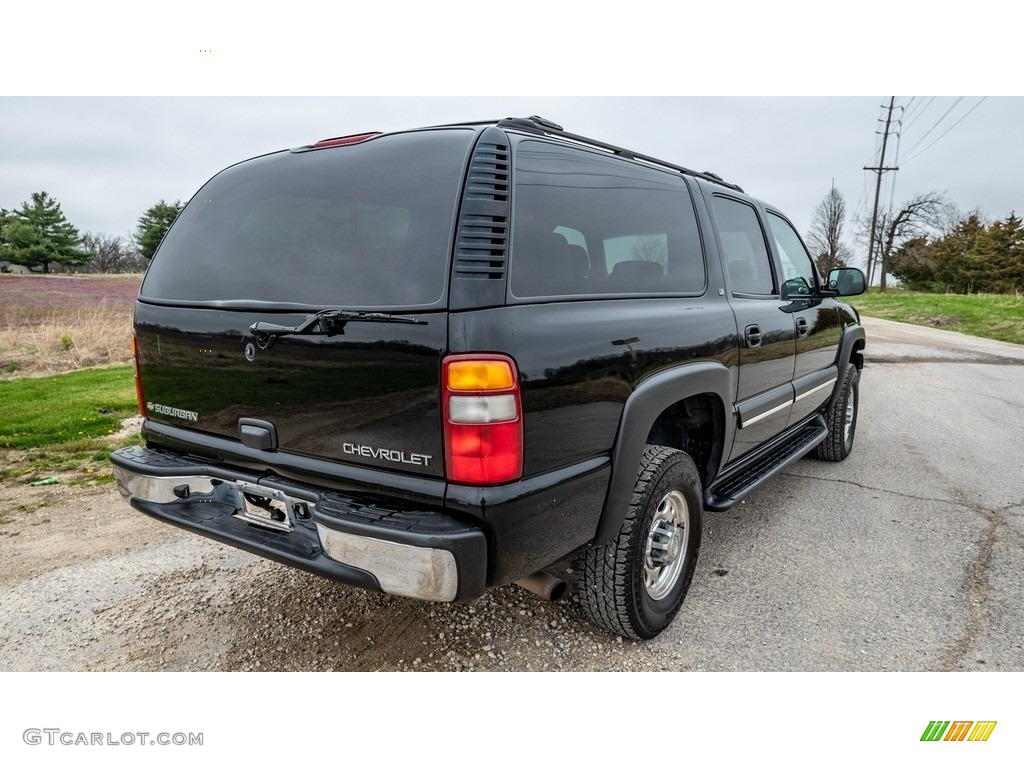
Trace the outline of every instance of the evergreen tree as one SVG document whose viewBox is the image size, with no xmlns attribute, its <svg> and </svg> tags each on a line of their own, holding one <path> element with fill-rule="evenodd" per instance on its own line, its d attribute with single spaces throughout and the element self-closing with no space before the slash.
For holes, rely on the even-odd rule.
<svg viewBox="0 0 1024 768">
<path fill-rule="evenodd" d="M 139 253 L 147 259 L 151 259 L 170 225 L 183 207 L 180 201 L 170 204 L 161 199 L 158 203 L 147 209 L 138 222 L 135 238 Z"/>
<path fill-rule="evenodd" d="M 51 264 L 78 266 L 88 260 L 88 254 L 80 249 L 81 239 L 77 229 L 68 222 L 61 209 L 59 203 L 44 191 L 31 194 L 31 202 L 23 202 L 21 209 L 5 215 L 0 236 L 0 258 L 49 273 Z"/>
<path fill-rule="evenodd" d="M 956 224 L 950 232 L 933 244 L 932 257 L 935 268 L 935 280 L 943 284 L 945 290 L 960 293 L 967 293 L 978 290 L 975 280 L 981 275 L 972 257 L 979 241 L 985 233 L 986 225 L 978 214 L 973 214 Z"/>
<path fill-rule="evenodd" d="M 931 291 L 936 287 L 935 267 L 932 253 L 934 246 L 926 237 L 918 237 L 904 243 L 891 254 L 888 267 L 890 273 L 896 277 L 909 289 L 914 290 Z"/>
<path fill-rule="evenodd" d="M 1021 219 L 1012 213 L 1004 220 L 997 220 L 988 229 L 978 245 L 979 256 L 985 265 L 987 275 L 986 290 L 991 292 L 1008 293 L 1024 291 L 1024 230 Z"/>
</svg>

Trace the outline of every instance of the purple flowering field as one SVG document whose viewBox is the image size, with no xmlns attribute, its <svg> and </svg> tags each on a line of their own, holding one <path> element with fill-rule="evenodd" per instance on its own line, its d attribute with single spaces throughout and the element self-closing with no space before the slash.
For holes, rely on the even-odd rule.
<svg viewBox="0 0 1024 768">
<path fill-rule="evenodd" d="M 37 275 L 0 275 L 0 327 L 12 328 L 36 325 L 52 319 L 56 316 L 75 316 L 86 310 L 93 310 L 102 305 L 130 311 L 138 292 L 142 275 L 51 276 Z"/>
<path fill-rule="evenodd" d="M 0 274 L 0 379 L 32 375 L 46 375 L 98 365 L 127 362 L 130 358 L 131 318 L 142 275 L 94 275 L 84 276 Z"/>
</svg>

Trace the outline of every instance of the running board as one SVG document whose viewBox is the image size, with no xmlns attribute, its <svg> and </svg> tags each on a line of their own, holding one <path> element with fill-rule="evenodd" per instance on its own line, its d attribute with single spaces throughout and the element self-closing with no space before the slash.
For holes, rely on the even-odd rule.
<svg viewBox="0 0 1024 768">
<path fill-rule="evenodd" d="M 755 489 L 788 466 L 801 458 L 826 438 L 828 431 L 824 418 L 819 414 L 773 441 L 762 449 L 740 461 L 736 466 L 727 470 L 705 493 L 705 508 L 716 511 L 726 511 Z"/>
</svg>

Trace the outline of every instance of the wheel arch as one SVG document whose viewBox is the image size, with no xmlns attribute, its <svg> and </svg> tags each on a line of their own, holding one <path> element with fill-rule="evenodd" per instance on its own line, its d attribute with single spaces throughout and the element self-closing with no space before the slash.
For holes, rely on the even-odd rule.
<svg viewBox="0 0 1024 768">
<path fill-rule="evenodd" d="M 866 334 L 862 325 L 851 325 L 845 329 L 841 340 L 836 361 L 838 370 L 840 375 L 832 394 L 826 406 L 826 413 L 831 410 L 840 394 L 841 388 L 842 375 L 847 365 L 852 363 L 859 371 L 863 371 L 864 363 L 863 351 L 866 345 Z"/>
<path fill-rule="evenodd" d="M 681 414 L 703 409 L 709 411 L 700 438 L 708 444 L 699 457 L 692 457 L 705 484 L 717 474 L 726 444 L 734 437 L 727 414 L 731 406 L 735 383 L 731 370 L 716 362 L 700 362 L 683 365 L 655 375 L 641 383 L 626 401 L 612 452 L 612 473 L 593 543 L 599 545 L 612 540 L 621 528 L 635 483 L 638 469 L 649 439 L 671 433 L 671 426 L 679 426 L 675 439 L 657 443 L 691 453 L 693 446 L 688 444 L 687 429 L 677 422 Z"/>
<path fill-rule="evenodd" d="M 844 329 L 836 361 L 841 370 L 848 363 L 853 363 L 859 370 L 863 369 L 864 363 L 863 351 L 866 344 L 866 334 L 862 325 L 850 325 Z"/>
</svg>

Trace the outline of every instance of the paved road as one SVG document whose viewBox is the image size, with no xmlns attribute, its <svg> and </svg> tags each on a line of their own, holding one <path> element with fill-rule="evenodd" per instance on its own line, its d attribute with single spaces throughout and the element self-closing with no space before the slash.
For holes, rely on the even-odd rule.
<svg viewBox="0 0 1024 768">
<path fill-rule="evenodd" d="M 1024 348 L 867 318 L 868 346 L 855 451 L 845 463 L 801 461 L 728 514 L 708 513 L 700 563 L 691 592 L 675 624 L 654 641 L 642 644 L 618 640 L 590 626 L 573 600 L 547 606 L 515 586 L 495 590 L 471 605 L 432 605 L 349 589 L 189 535 L 130 512 L 110 489 L 52 499 L 44 509 L 14 520 L 0 546 L 8 575 L 0 580 L 0 669 L 353 669 L 828 670 L 1024 670 L 1024 449 Z"/>
<path fill-rule="evenodd" d="M 708 544 L 702 553 L 700 579 L 679 622 L 661 643 L 698 667 L 755 670 L 1024 670 L 1024 444 L 1024 347 L 867 318 L 868 343 L 855 450 L 845 462 L 833 464 L 804 459 L 733 512 L 711 517 Z"/>
</svg>

